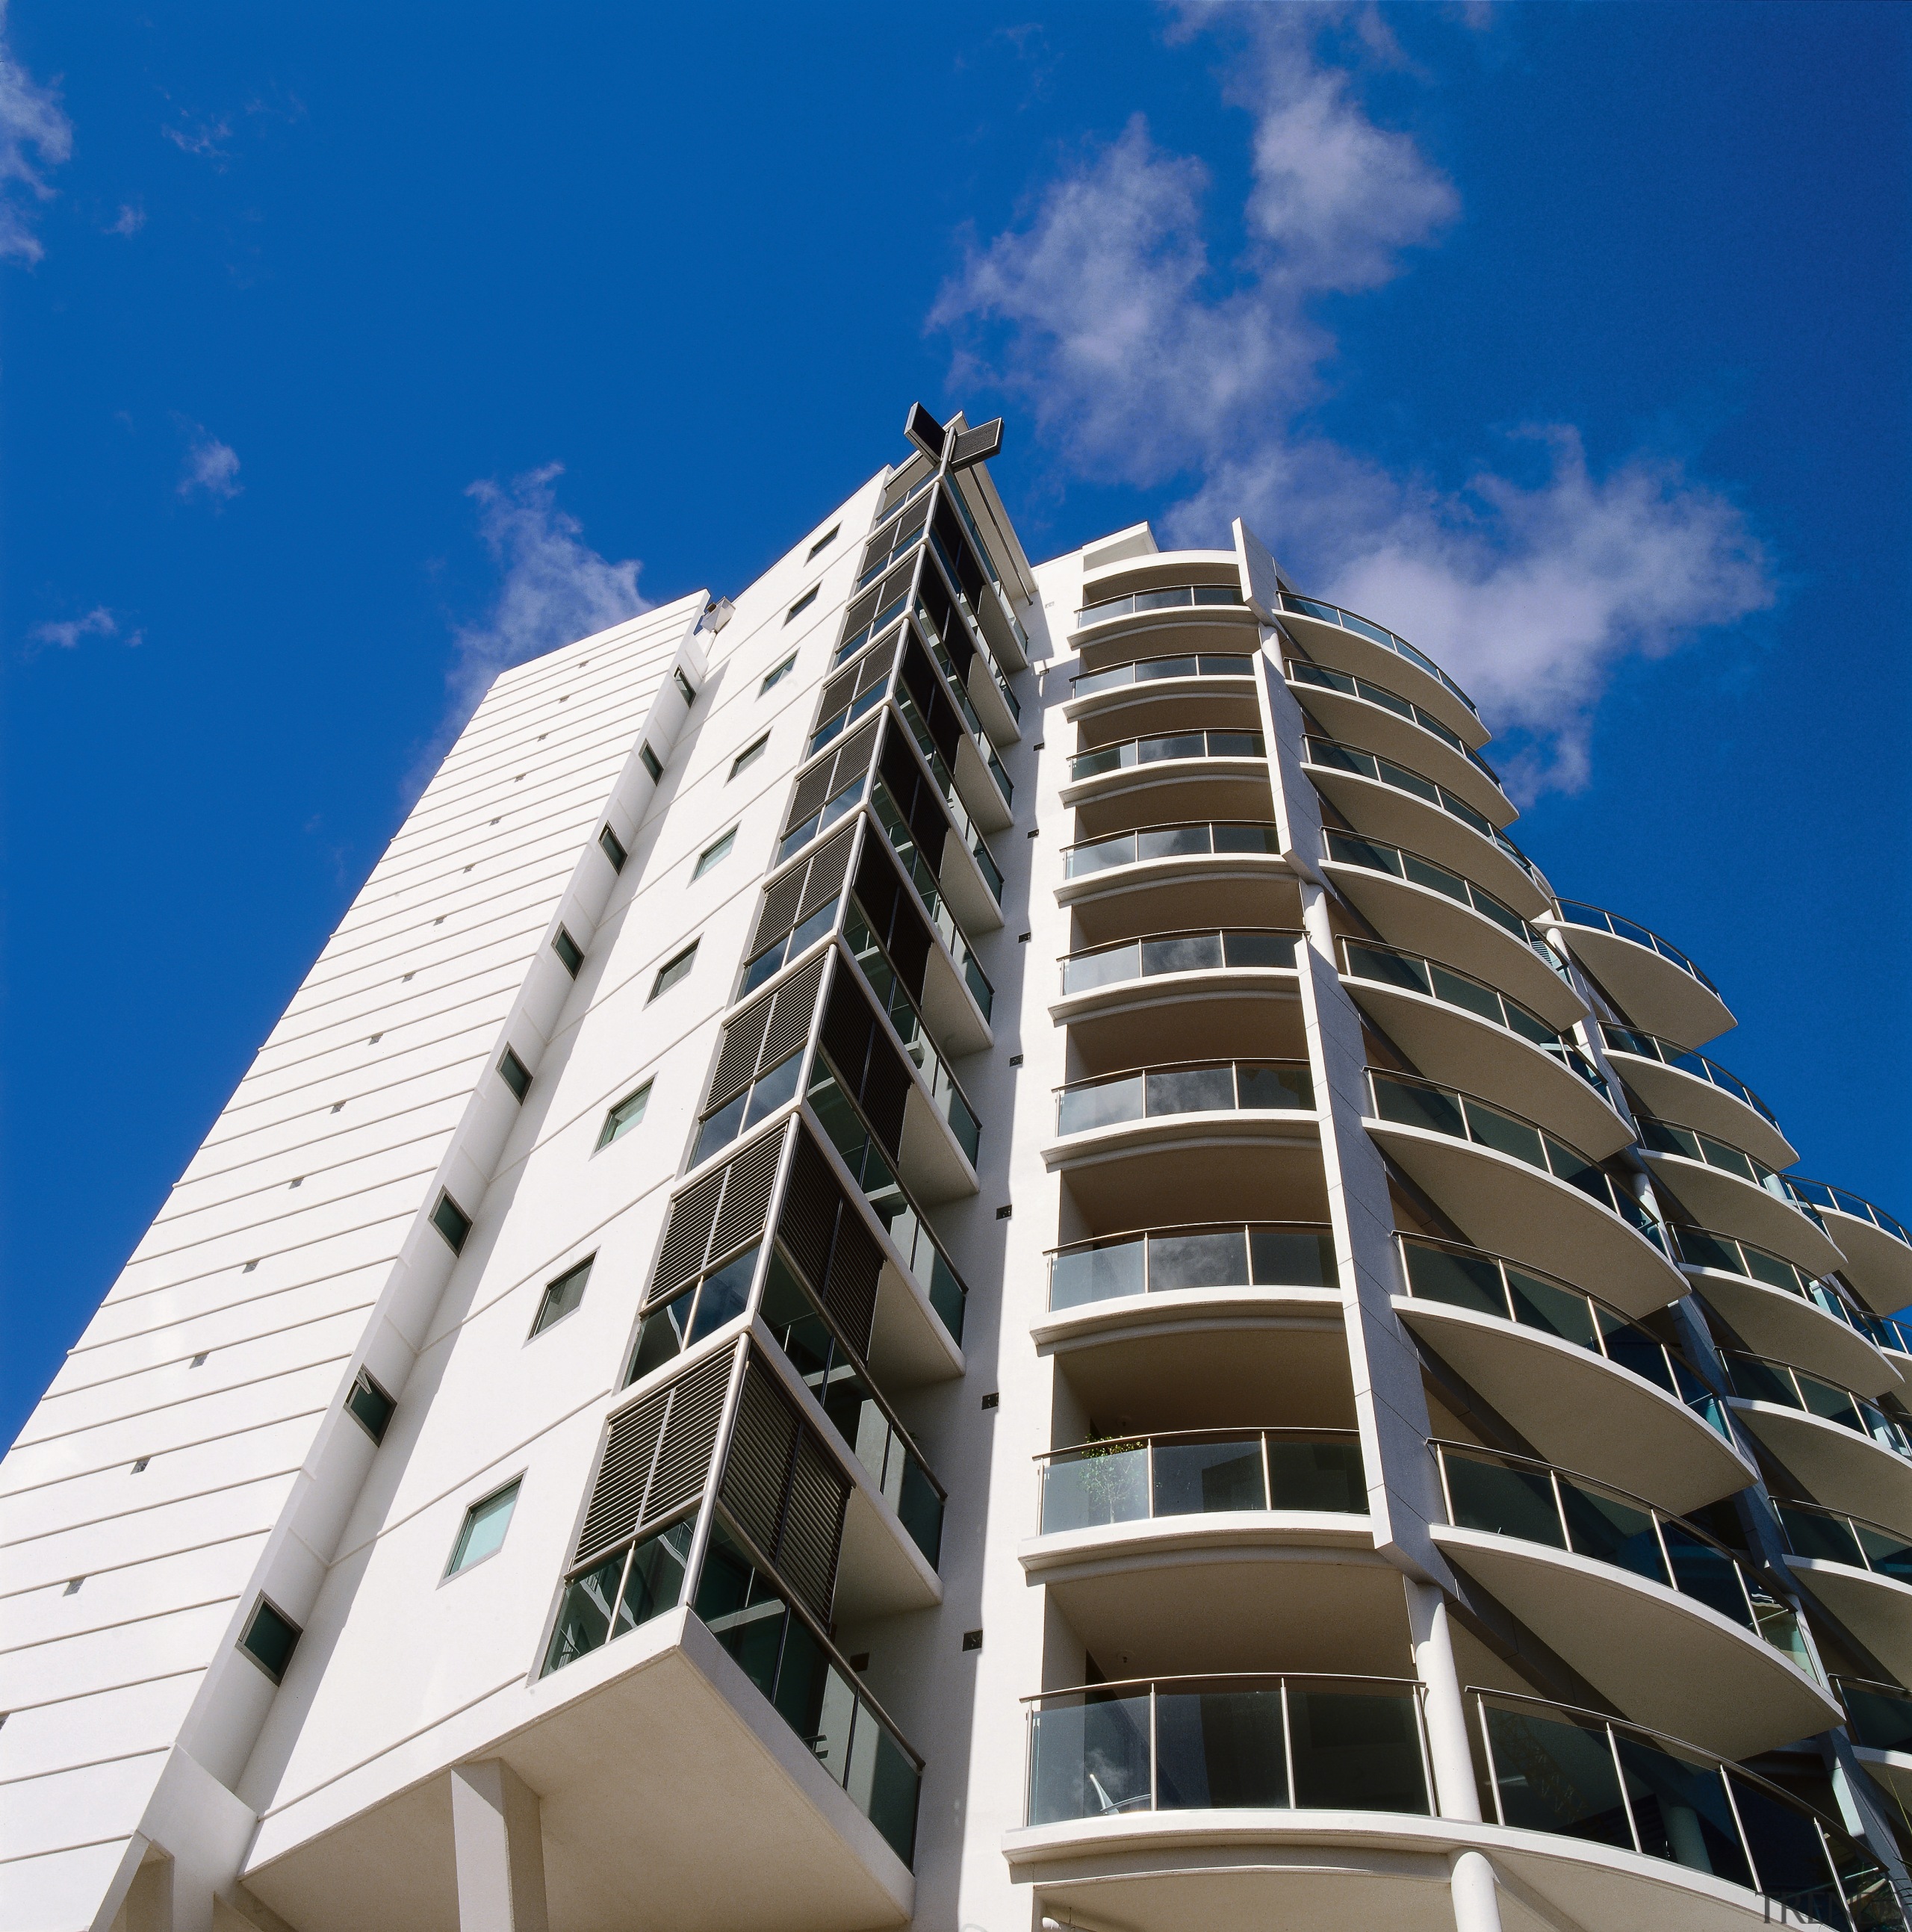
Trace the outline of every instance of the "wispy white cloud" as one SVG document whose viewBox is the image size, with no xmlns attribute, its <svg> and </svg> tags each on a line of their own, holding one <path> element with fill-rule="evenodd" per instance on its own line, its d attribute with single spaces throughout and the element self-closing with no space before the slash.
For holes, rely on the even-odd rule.
<svg viewBox="0 0 1912 1932">
<path fill-rule="evenodd" d="M 104 232 L 129 238 L 145 226 L 147 218 L 144 208 L 132 204 L 122 203 L 114 220 L 105 227 Z"/>
<path fill-rule="evenodd" d="M 36 262 L 44 256 L 44 247 L 32 228 L 29 210 L 22 200 L 45 202 L 53 196 L 41 171 L 65 163 L 71 153 L 71 125 L 61 109 L 56 89 L 38 84 L 16 58 L 7 37 L 5 0 L 0 0 L 0 256 Z M 38 159 L 29 160 L 29 148 Z"/>
<path fill-rule="evenodd" d="M 65 650 L 74 650 L 88 637 L 122 638 L 127 647 L 136 647 L 143 640 L 143 630 L 123 634 L 118 619 L 109 608 L 101 604 L 74 620 L 44 622 L 34 627 L 29 634 L 29 652 L 49 646 Z"/>
<path fill-rule="evenodd" d="M 185 118 L 179 124 L 164 124 L 160 130 L 161 136 L 187 154 L 210 160 L 221 167 L 230 155 L 224 143 L 231 138 L 232 129 L 229 118 L 221 116 L 207 118 Z"/>
<path fill-rule="evenodd" d="M 1241 212 L 1245 243 L 1237 260 L 1217 266 L 1207 244 L 1211 176 L 1199 158 L 1161 149 L 1138 114 L 1115 140 L 1080 152 L 1042 191 L 1020 224 L 968 250 L 929 317 L 955 340 L 954 381 L 995 386 L 1023 404 L 1066 470 L 1144 488 L 1184 488 L 1160 520 L 1173 542 L 1214 542 L 1239 513 L 1311 586 L 1391 624 L 1434 651 L 1518 742 L 1516 776 L 1527 790 L 1584 783 L 1592 710 L 1619 658 L 1664 653 L 1699 630 L 1733 621 L 1774 601 L 1770 568 L 1740 512 L 1669 459 L 1644 452 L 1596 473 L 1573 428 L 1541 425 L 1545 473 L 1524 484 L 1485 466 L 1456 490 L 1389 472 L 1311 426 L 1332 371 L 1337 344 L 1316 314 L 1320 297 L 1377 288 L 1403 272 L 1411 250 L 1435 244 L 1460 211 L 1457 190 L 1409 136 L 1377 126 L 1358 98 L 1359 63 L 1403 64 L 1383 22 L 1368 8 L 1271 6 L 1187 13 L 1176 34 L 1214 29 L 1231 39 L 1226 98 L 1252 114 L 1252 184 Z M 1327 34 L 1343 35 L 1353 66 L 1323 58 Z"/>
<path fill-rule="evenodd" d="M 236 479 L 242 464 L 235 449 L 197 424 L 191 424 L 191 434 L 176 493 L 183 498 L 190 498 L 197 491 L 215 502 L 227 501 L 242 492 L 243 487 Z"/>
</svg>

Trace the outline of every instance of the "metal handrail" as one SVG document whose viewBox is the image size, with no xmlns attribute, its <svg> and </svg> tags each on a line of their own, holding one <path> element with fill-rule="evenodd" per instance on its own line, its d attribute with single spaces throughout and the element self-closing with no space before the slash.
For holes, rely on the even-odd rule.
<svg viewBox="0 0 1912 1932">
<path fill-rule="evenodd" d="M 1722 1350 L 1734 1394 L 1738 1400 L 1757 1402 L 1776 1399 L 1780 1405 L 1847 1429 L 1907 1461 L 1912 1462 L 1912 1436 L 1871 1400 L 1831 1379 L 1783 1361 L 1743 1350 Z M 1742 1388 L 1733 1365 L 1750 1362 L 1770 1372 L 1776 1381 L 1792 1391 L 1790 1403 L 1778 1390 L 1754 1395 Z M 1832 1410 L 1815 1408 L 1808 1399 L 1804 1384 L 1811 1384 L 1850 1405 L 1857 1420 L 1850 1422 Z"/>
<path fill-rule="evenodd" d="M 1430 658 L 1394 633 L 1340 607 L 1283 591 L 1277 594 L 1282 611 L 1310 616 L 1336 626 L 1391 650 L 1434 678 L 1478 718 L 1479 709 L 1463 690 Z"/>
<path fill-rule="evenodd" d="M 1085 696 L 1100 690 L 1182 676 L 1212 676 L 1252 677 L 1256 658 L 1252 652 L 1197 652 L 1159 656 L 1138 658 L 1101 670 L 1076 672 L 1070 679 L 1073 697 Z M 1144 666 L 1161 667 L 1145 673 Z"/>
<path fill-rule="evenodd" d="M 1091 1130 L 1062 1124 L 1065 1103 L 1072 1096 L 1127 1082 L 1136 1082 L 1139 1088 L 1139 1111 L 1092 1125 L 1116 1124 L 1125 1120 L 1171 1117 L 1183 1113 L 1214 1111 L 1309 1112 L 1314 1106 L 1310 1063 L 1303 1059 L 1271 1057 L 1257 1059 L 1202 1059 L 1157 1063 L 1060 1084 L 1052 1090 L 1057 1099 L 1059 1133 Z M 1224 1070 L 1230 1074 L 1231 1103 L 1225 1108 L 1151 1106 L 1151 1087 L 1156 1076 L 1220 1071 Z M 1307 1099 L 1267 1106 L 1245 1106 L 1241 1098 L 1243 1072 L 1289 1071 L 1299 1069 L 1301 1078 L 1281 1090 L 1290 1094 L 1306 1093 Z"/>
<path fill-rule="evenodd" d="M 1091 1293 L 1077 1300 L 1066 1300 L 1060 1306 L 1071 1307 L 1109 1298 L 1111 1294 L 1131 1291 L 1147 1294 L 1184 1292 L 1199 1287 L 1336 1288 L 1339 1275 L 1332 1252 L 1332 1226 L 1323 1222 L 1237 1222 L 1179 1223 L 1078 1240 L 1046 1251 L 1049 1267 L 1049 1308 L 1055 1310 L 1058 1264 L 1082 1256 L 1106 1252 L 1115 1258 L 1139 1250 L 1139 1280 L 1133 1291 L 1124 1282 L 1106 1294 Z M 1232 1282 L 1172 1281 L 1157 1286 L 1152 1244 L 1158 1241 L 1226 1241 L 1230 1236 L 1239 1237 L 1241 1281 Z M 1311 1280 L 1262 1278 L 1257 1268 L 1256 1234 L 1313 1243 L 1313 1269 L 1283 1269 L 1276 1257 L 1263 1254 L 1259 1263 L 1283 1275 L 1312 1274 Z"/>
<path fill-rule="evenodd" d="M 1247 608 L 1238 586 L 1188 584 L 1136 592 L 1079 608 L 1074 615 L 1075 629 L 1124 616 L 1144 614 L 1159 610 L 1198 608 Z"/>
<path fill-rule="evenodd" d="M 1776 1130 L 1780 1127 L 1775 1114 L 1745 1084 L 1706 1056 L 1640 1030 L 1601 1022 L 1604 1042 L 1608 1050 L 1656 1060 L 1671 1068 L 1704 1080 L 1751 1107 Z"/>
<path fill-rule="evenodd" d="M 1136 769 L 1145 764 L 1182 759 L 1235 758 L 1265 760 L 1268 754 L 1260 732 L 1215 728 L 1180 733 L 1150 734 L 1096 747 L 1070 755 L 1069 777 L 1072 783 L 1111 771 Z M 1144 755 L 1147 747 L 1182 747 L 1191 745 L 1196 748 L 1164 750 L 1152 757 Z"/>
<path fill-rule="evenodd" d="M 1861 1532 L 1869 1532 L 1904 1556 L 1906 1575 L 1901 1580 L 1912 1584 L 1912 1538 L 1874 1520 L 1816 1502 L 1775 1498 L 1773 1506 L 1792 1555 L 1813 1561 L 1812 1552 L 1797 1547 L 1796 1526 L 1790 1520 L 1793 1515 L 1803 1514 L 1822 1518 L 1844 1526 L 1848 1532 L 1860 1568 L 1874 1575 L 1895 1576 L 1893 1570 L 1880 1568 Z M 1844 1561 L 1843 1558 L 1829 1558 L 1822 1560 Z"/>
<path fill-rule="evenodd" d="M 1283 658 L 1283 674 L 1289 680 L 1333 691 L 1379 706 L 1409 720 L 1455 749 L 1505 794 L 1499 776 L 1477 751 L 1468 746 L 1448 726 L 1406 698 L 1352 673 L 1340 671 L 1304 656 Z"/>
<path fill-rule="evenodd" d="M 1305 935 L 1296 928 L 1232 927 L 1178 929 L 1145 934 L 1065 954 L 1058 958 L 1064 994 L 1094 988 L 1070 987 L 1069 968 L 1078 962 L 1103 958 L 1131 949 L 1136 952 L 1136 970 L 1095 981 L 1097 986 L 1178 971 L 1231 970 L 1226 942 L 1232 938 L 1253 940 L 1273 938 L 1301 941 Z M 1175 942 L 1211 939 L 1215 940 L 1219 962 L 1213 967 L 1161 966 L 1151 969 L 1145 948 Z M 1292 970 L 1292 948 L 1289 968 L 1271 968 L 1262 964 L 1233 970 Z"/>
<path fill-rule="evenodd" d="M 1688 956 L 1647 928 L 1589 903 L 1562 899 L 1557 902 L 1562 922 L 1607 933 L 1649 950 L 1675 964 L 1718 996 L 1718 988 Z"/>
<path fill-rule="evenodd" d="M 1827 1207 L 1856 1219 L 1868 1220 L 1883 1233 L 1912 1247 L 1912 1232 L 1881 1208 L 1859 1196 L 1829 1184 L 1788 1174 L 1781 1177 L 1789 1189 L 1814 1206 Z"/>
<path fill-rule="evenodd" d="M 1890 1339 L 1884 1346 L 1907 1346 L 1896 1324 L 1855 1308 L 1799 1265 L 1740 1238 L 1709 1229 L 1673 1226 L 1675 1257 L 1682 1268 L 1714 1270 L 1733 1274 L 1753 1284 L 1790 1294 L 1846 1324 L 1879 1346 L 1881 1341 L 1875 1328 L 1890 1331 Z M 1700 1246 L 1703 1242 L 1726 1252 L 1709 1256 Z M 1749 1257 L 1756 1256 L 1767 1266 L 1756 1270 Z M 1738 1265 L 1720 1268 L 1718 1263 L 1736 1259 Z"/>
<path fill-rule="evenodd" d="M 1073 878 L 1160 856 L 1259 855 L 1282 856 L 1278 827 L 1271 822 L 1246 820 L 1190 820 L 1166 822 L 1072 843 L 1063 848 L 1065 878 Z M 1077 855 L 1121 845 L 1127 841 L 1130 855 L 1078 872 L 1074 864 Z M 1142 842 L 1151 838 L 1166 843 L 1167 835 L 1191 835 L 1203 833 L 1202 843 L 1179 845 L 1175 849 L 1142 854 Z M 1217 844 L 1217 832 L 1231 834 L 1229 842 Z"/>
</svg>

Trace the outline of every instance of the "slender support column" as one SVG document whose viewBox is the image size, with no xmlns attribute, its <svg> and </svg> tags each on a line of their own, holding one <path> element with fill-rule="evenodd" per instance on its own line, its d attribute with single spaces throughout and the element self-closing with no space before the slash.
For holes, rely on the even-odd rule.
<svg viewBox="0 0 1912 1932">
<path fill-rule="evenodd" d="M 460 1932 L 548 1932 L 539 1798 L 501 1759 L 488 1759 L 456 1766 L 450 1771 Z"/>
<path fill-rule="evenodd" d="M 1483 1852 L 1472 1849 L 1453 1852 L 1450 1856 L 1451 1894 L 1455 1932 L 1502 1932 L 1502 1922 L 1498 1908 L 1498 1885 L 1492 1864 Z"/>
<path fill-rule="evenodd" d="M 1445 1597 L 1439 1588 L 1404 1578 L 1412 1638 L 1418 1676 L 1425 1690 L 1424 1707 L 1439 1810 L 1442 1816 L 1478 1823 L 1481 1816 L 1466 1728 L 1466 1712 L 1454 1655 Z"/>
</svg>

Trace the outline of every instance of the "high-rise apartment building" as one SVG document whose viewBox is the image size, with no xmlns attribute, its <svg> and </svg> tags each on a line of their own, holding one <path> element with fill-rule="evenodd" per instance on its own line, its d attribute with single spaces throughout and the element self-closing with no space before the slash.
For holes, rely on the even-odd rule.
<svg viewBox="0 0 1912 1932">
<path fill-rule="evenodd" d="M 877 475 L 736 598 L 662 607 L 501 676 L 354 903 L 5 1463 L 0 1924 L 11 1932 L 1183 1932 L 1905 1928 L 1912 1760 L 1912 1239 L 1882 1210 L 1792 1172 L 1796 1150 L 1751 1090 L 1700 1052 L 1733 1018 L 1700 966 L 1624 916 L 1562 898 L 1517 844 L 1474 706 L 1445 672 L 1390 630 L 1298 592 L 1240 523 L 1227 549 L 1163 551 L 1145 525 L 1031 567 L 986 468 L 999 432 L 912 412 L 910 455 Z"/>
</svg>

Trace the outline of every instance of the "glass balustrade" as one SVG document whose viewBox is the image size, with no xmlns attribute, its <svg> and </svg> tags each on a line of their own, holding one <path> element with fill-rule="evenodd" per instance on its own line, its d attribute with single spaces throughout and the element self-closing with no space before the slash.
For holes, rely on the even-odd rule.
<svg viewBox="0 0 1912 1932">
<path fill-rule="evenodd" d="M 1661 1734 L 1588 1712 L 1523 1696 L 1476 1690 L 1469 1694 L 1486 1756 L 1486 1780 L 1496 1823 L 1639 1852 L 1760 1892 L 1793 1916 L 1843 1932 L 1905 1932 L 1906 1922 L 1885 1868 L 1836 1823 L 1742 1767 Z"/>
<path fill-rule="evenodd" d="M 1671 1228 L 1676 1258 L 1685 1266 L 1721 1271 L 1790 1294 L 1883 1346 L 1904 1346 L 1894 1325 L 1848 1305 L 1830 1287 L 1789 1261 L 1733 1237 L 1694 1227 Z M 1881 1329 L 1890 1337 L 1882 1340 Z"/>
<path fill-rule="evenodd" d="M 1156 826 L 1073 844 L 1064 850 L 1065 878 L 1076 878 L 1109 869 L 1160 859 L 1213 854 L 1218 856 L 1244 854 L 1278 856 L 1282 854 L 1277 827 L 1272 824 L 1194 821 Z"/>
<path fill-rule="evenodd" d="M 851 594 L 862 590 L 923 540 L 926 526 L 929 506 L 924 503 L 908 516 L 899 518 L 887 531 L 873 538 L 866 554 L 866 562 Z"/>
<path fill-rule="evenodd" d="M 1853 1310 L 1853 1318 L 1876 1346 L 1912 1355 L 1912 1324 L 1896 1318 L 1877 1316 L 1867 1310 Z"/>
<path fill-rule="evenodd" d="M 1214 730 L 1151 736 L 1129 740 L 1072 755 L 1069 766 L 1072 783 L 1109 772 L 1162 761 L 1213 758 L 1265 758 L 1266 749 L 1259 732 Z"/>
<path fill-rule="evenodd" d="M 1395 1678 L 1244 1675 L 1118 1682 L 1025 1700 L 1029 1722 L 1027 1823 L 1035 1826 L 1125 1814 L 1217 1809 L 1361 1810 L 1428 1816 L 1430 1782 L 1418 1684 Z"/>
<path fill-rule="evenodd" d="M 1366 1515 L 1369 1505 L 1357 1431 L 1281 1429 L 1190 1431 L 1096 1442 L 1038 1457 L 1040 1532 L 1045 1534 L 1127 1522 L 1234 1511 L 1298 1510 Z"/>
<path fill-rule="evenodd" d="M 1649 1034 L 1602 1022 L 1601 1032 L 1607 1050 L 1653 1060 L 1708 1082 L 1746 1105 L 1778 1130 L 1777 1117 L 1745 1083 L 1706 1057 Z"/>
<path fill-rule="evenodd" d="M 1070 1135 L 1141 1120 L 1212 1111 L 1312 1112 L 1315 1104 L 1311 1072 L 1304 1060 L 1255 1062 L 1204 1061 L 1176 1063 L 1086 1080 L 1057 1089 L 1058 1132 Z"/>
<path fill-rule="evenodd" d="M 1237 928 L 1188 930 L 1150 935 L 1068 955 L 1061 961 L 1063 992 L 1066 995 L 1160 974 L 1220 970 L 1293 970 L 1301 934 L 1291 929 Z"/>
<path fill-rule="evenodd" d="M 872 787 L 872 805 L 899 862 L 916 890 L 926 914 L 947 947 L 986 1019 L 992 1014 L 994 989 L 977 960 L 971 943 L 942 896 L 938 874 L 924 854 L 884 782 L 879 776 Z"/>
<path fill-rule="evenodd" d="M 913 698 L 905 691 L 898 691 L 896 704 L 933 777 L 958 836 L 974 857 L 993 897 L 1000 903 L 1004 877 L 963 801 L 953 776 Z"/>
<path fill-rule="evenodd" d="M 1665 1251 L 1667 1245 L 1661 1224 L 1631 1195 L 1618 1186 L 1604 1169 L 1530 1122 L 1459 1092 L 1418 1078 L 1369 1069 L 1367 1076 L 1376 1118 L 1474 1142 L 1514 1158 L 1579 1190 Z"/>
<path fill-rule="evenodd" d="M 1594 1064 L 1568 1036 L 1483 981 L 1394 947 L 1343 938 L 1339 941 L 1343 971 L 1353 977 L 1402 988 L 1469 1012 L 1518 1035 L 1582 1078 L 1604 1100 L 1608 1098 L 1605 1080 Z"/>
<path fill-rule="evenodd" d="M 1203 584 L 1178 586 L 1143 591 L 1102 601 L 1079 608 L 1074 615 L 1076 628 L 1124 616 L 1175 609 L 1199 608 L 1245 608 L 1237 586 Z"/>
<path fill-rule="evenodd" d="M 1284 660 L 1284 673 L 1289 680 L 1356 698 L 1388 710 L 1435 736 L 1463 756 L 1499 790 L 1502 788 L 1498 775 L 1478 752 L 1468 746 L 1447 725 L 1408 700 L 1360 677 L 1334 670 L 1302 658 Z"/>
<path fill-rule="evenodd" d="M 1875 1522 L 1814 1503 L 1775 1499 L 1774 1506 L 1792 1554 L 1804 1558 L 1827 1561 L 1865 1570 L 1891 1580 L 1912 1586 L 1912 1540 Z"/>
<path fill-rule="evenodd" d="M 1832 1682 L 1847 1714 L 1849 1732 L 1855 1743 L 1865 1748 L 1912 1756 L 1912 1694 L 1897 1685 L 1835 1676 Z"/>
<path fill-rule="evenodd" d="M 1787 1364 L 1746 1353 L 1728 1352 L 1723 1357 L 1733 1392 L 1743 1400 L 1771 1403 L 1811 1414 L 1863 1436 L 1904 1460 L 1912 1462 L 1912 1436 L 1877 1404 L 1843 1387 Z"/>
<path fill-rule="evenodd" d="M 1373 839 L 1329 829 L 1325 835 L 1328 860 L 1381 873 L 1437 892 L 1482 915 L 1527 946 L 1565 984 L 1572 985 L 1566 966 L 1535 928 L 1503 902 L 1448 869 L 1410 851 Z"/>
<path fill-rule="evenodd" d="M 1495 1317 L 1573 1343 L 1637 1375 L 1694 1412 L 1730 1444 L 1733 1439 L 1723 1404 L 1701 1378 L 1650 1330 L 1587 1292 L 1479 1250 L 1430 1238 L 1397 1234 L 1403 1279 L 1409 1296 Z"/>
<path fill-rule="evenodd" d="M 1394 633 L 1339 607 L 1283 592 L 1279 596 L 1282 610 L 1307 616 L 1340 627 L 1390 650 L 1430 675 L 1478 718 L 1478 708 L 1470 698 L 1433 660 Z"/>
<path fill-rule="evenodd" d="M 694 1514 L 630 1540 L 606 1554 L 594 1554 L 566 1580 L 542 1674 L 557 1670 L 677 1606 L 681 1598 L 696 1524 Z"/>
<path fill-rule="evenodd" d="M 1256 660 L 1253 656 L 1233 653 L 1199 653 L 1138 659 L 1103 670 L 1076 674 L 1071 680 L 1071 696 L 1079 698 L 1104 690 L 1156 680 L 1202 676 L 1252 677 Z"/>
<path fill-rule="evenodd" d="M 1718 996 L 1718 990 L 1712 982 L 1687 956 L 1648 928 L 1589 904 L 1562 899 L 1558 902 L 1560 915 L 1568 923 L 1604 932 L 1647 948 L 1679 968 Z"/>
<path fill-rule="evenodd" d="M 1905 1245 L 1912 1247 L 1912 1233 L 1889 1214 L 1860 1197 L 1823 1183 L 1790 1174 L 1781 1177 L 1794 1202 L 1809 1206 L 1830 1208 L 1869 1222 L 1878 1230 Z"/>
<path fill-rule="evenodd" d="M 1751 1156 L 1712 1136 L 1667 1123 L 1643 1113 L 1637 1116 L 1641 1144 L 1648 1150 L 1693 1160 L 1748 1182 L 1802 1214 L 1823 1232 L 1823 1223 L 1811 1202 L 1800 1200 L 1789 1189 L 1785 1178 Z"/>
<path fill-rule="evenodd" d="M 1475 808 L 1435 782 L 1387 758 L 1310 734 L 1304 740 L 1305 762 L 1316 768 L 1344 770 L 1415 797 L 1463 823 L 1509 859 L 1544 895 L 1552 897 L 1544 878 L 1519 848 Z"/>
<path fill-rule="evenodd" d="M 1339 1284 L 1331 1230 L 1324 1223 L 1264 1222 L 1243 1224 L 1197 1224 L 1098 1238 L 1058 1249 L 1051 1256 L 1048 1307 L 1056 1311 L 1125 1296 L 1214 1288 L 1298 1287 L 1336 1288 Z"/>
<path fill-rule="evenodd" d="M 1762 1639 L 1809 1676 L 1818 1675 L 1796 1611 L 1766 1589 L 1753 1572 L 1719 1540 L 1683 1519 L 1667 1514 L 1637 1497 L 1531 1459 L 1461 1444 L 1433 1443 L 1448 1521 L 1457 1527 L 1511 1538 L 1569 1552 L 1629 1572 L 1696 1600 Z"/>
</svg>

